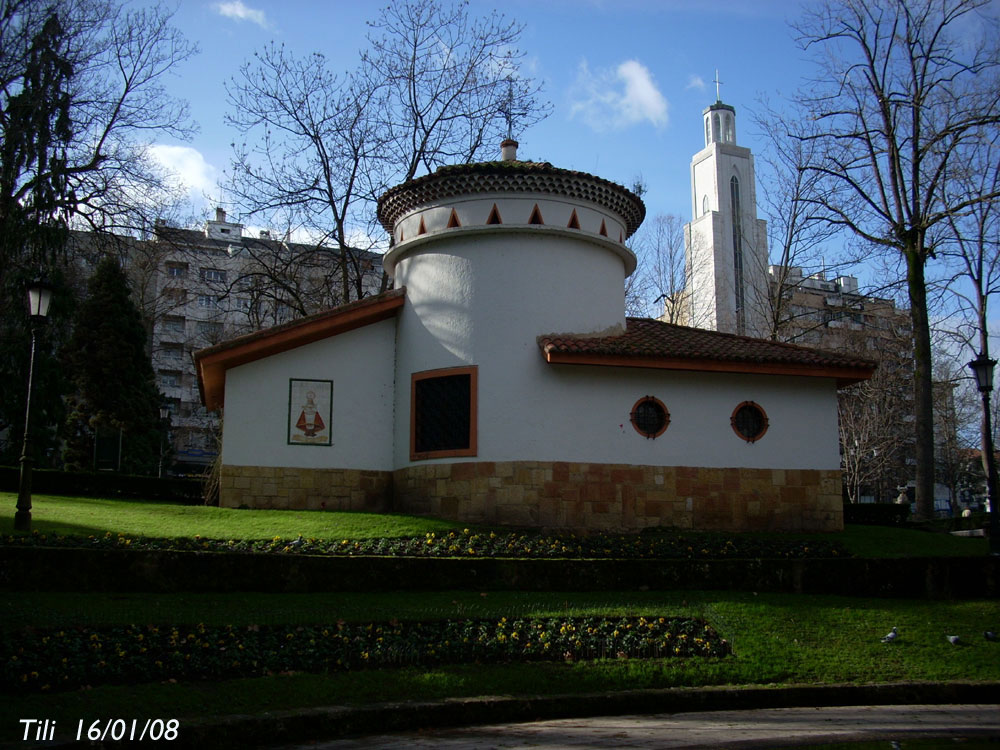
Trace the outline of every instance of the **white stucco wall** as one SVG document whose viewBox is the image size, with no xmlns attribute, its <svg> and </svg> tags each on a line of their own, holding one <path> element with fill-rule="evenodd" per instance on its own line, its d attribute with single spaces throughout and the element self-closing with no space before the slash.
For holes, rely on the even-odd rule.
<svg viewBox="0 0 1000 750">
<path fill-rule="evenodd" d="M 226 465 L 392 470 L 394 349 L 395 321 L 390 319 L 227 370 L 222 460 Z M 289 378 L 333 381 L 332 446 L 288 445 Z"/>
<path fill-rule="evenodd" d="M 495 404 L 483 387 L 490 379 L 482 367 L 479 373 L 481 414 L 479 444 L 485 460 L 509 460 L 537 456 L 542 460 L 688 466 L 807 469 L 837 469 L 840 465 L 835 382 L 830 379 L 708 373 L 547 364 L 538 356 L 540 367 L 532 367 L 524 384 L 537 377 L 522 406 L 512 407 L 513 394 L 501 392 Z M 646 395 L 660 399 L 670 413 L 670 425 L 663 435 L 647 440 L 632 427 L 628 416 L 635 402 Z M 729 421 L 735 408 L 744 401 L 754 401 L 766 412 L 770 428 L 758 442 L 748 443 L 735 434 Z M 532 426 L 518 440 L 517 415 Z M 491 435 L 490 415 L 506 431 Z"/>
</svg>

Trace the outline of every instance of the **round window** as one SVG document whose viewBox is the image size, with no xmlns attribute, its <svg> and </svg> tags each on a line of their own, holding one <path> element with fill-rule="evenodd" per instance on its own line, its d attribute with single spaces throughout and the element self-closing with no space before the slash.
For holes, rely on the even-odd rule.
<svg viewBox="0 0 1000 750">
<path fill-rule="evenodd" d="M 647 396 L 638 400 L 633 407 L 630 416 L 631 423 L 638 433 L 649 439 L 655 438 L 662 434 L 668 427 L 670 420 L 669 412 L 661 401 L 651 396 Z"/>
<path fill-rule="evenodd" d="M 767 431 L 769 424 L 766 414 L 760 406 L 751 401 L 746 401 L 737 406 L 731 417 L 731 425 L 736 434 L 748 442 L 752 443 L 760 439 Z"/>
</svg>

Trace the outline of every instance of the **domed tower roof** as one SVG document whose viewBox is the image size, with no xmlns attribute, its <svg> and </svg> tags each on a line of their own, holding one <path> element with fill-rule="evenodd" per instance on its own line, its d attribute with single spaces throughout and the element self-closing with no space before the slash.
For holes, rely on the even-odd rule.
<svg viewBox="0 0 1000 750">
<path fill-rule="evenodd" d="M 625 239 L 633 234 L 645 217 L 645 204 L 635 193 L 614 182 L 582 172 L 558 168 L 547 162 L 503 160 L 440 167 L 433 173 L 401 184 L 384 193 L 378 203 L 378 217 L 385 229 L 392 234 L 396 223 L 403 215 L 420 206 L 443 201 L 456 197 L 487 193 L 539 193 L 588 201 L 613 212 L 623 219 L 626 231 Z"/>
<path fill-rule="evenodd" d="M 560 236 L 602 246 L 623 260 L 626 276 L 636 267 L 636 258 L 624 242 L 634 233 L 644 218 L 645 206 L 637 195 L 620 185 L 586 173 L 557 168 L 546 162 L 519 161 L 516 157 L 517 142 L 509 139 L 501 144 L 503 158 L 499 161 L 443 166 L 433 173 L 396 186 L 385 193 L 378 202 L 378 219 L 393 238 L 393 247 L 383 258 L 383 268 L 393 277 L 397 261 L 410 252 L 436 239 L 493 235 L 497 233 L 531 233 L 536 236 Z"/>
</svg>

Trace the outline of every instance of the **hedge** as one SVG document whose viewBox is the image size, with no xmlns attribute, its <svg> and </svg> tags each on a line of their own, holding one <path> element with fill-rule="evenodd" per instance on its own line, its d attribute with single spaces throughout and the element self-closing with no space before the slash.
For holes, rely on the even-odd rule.
<svg viewBox="0 0 1000 750">
<path fill-rule="evenodd" d="M 204 503 L 204 482 L 196 479 L 166 478 L 120 474 L 111 472 L 91 473 L 35 469 L 32 473 L 32 491 L 39 494 L 149 500 L 187 505 L 200 505 Z M 0 491 L 18 492 L 20 469 L 15 467 L 0 467 Z"/>
</svg>

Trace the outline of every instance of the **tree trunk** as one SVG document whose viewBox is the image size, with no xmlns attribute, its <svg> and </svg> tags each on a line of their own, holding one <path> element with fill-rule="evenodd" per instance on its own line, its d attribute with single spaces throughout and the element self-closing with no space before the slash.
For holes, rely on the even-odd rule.
<svg viewBox="0 0 1000 750">
<path fill-rule="evenodd" d="M 923 257 L 916 248 L 908 248 L 905 254 L 907 265 L 907 279 L 913 329 L 915 444 L 916 473 L 915 480 L 915 516 L 918 521 L 933 518 L 934 502 L 934 445 L 931 347 Z"/>
</svg>

